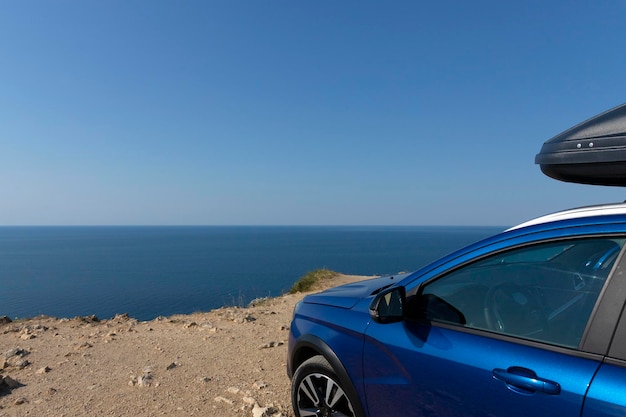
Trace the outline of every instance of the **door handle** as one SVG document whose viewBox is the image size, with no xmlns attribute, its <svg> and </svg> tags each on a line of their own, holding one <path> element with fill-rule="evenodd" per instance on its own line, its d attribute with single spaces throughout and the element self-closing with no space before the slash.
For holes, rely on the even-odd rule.
<svg viewBox="0 0 626 417">
<path fill-rule="evenodd" d="M 504 382 L 508 388 L 515 392 L 522 394 L 531 394 L 535 392 L 542 392 L 551 395 L 558 395 L 560 392 L 560 385 L 556 382 L 539 378 L 533 371 L 525 368 L 517 367 L 509 367 L 507 370 L 498 368 L 493 370 L 493 377 Z"/>
</svg>

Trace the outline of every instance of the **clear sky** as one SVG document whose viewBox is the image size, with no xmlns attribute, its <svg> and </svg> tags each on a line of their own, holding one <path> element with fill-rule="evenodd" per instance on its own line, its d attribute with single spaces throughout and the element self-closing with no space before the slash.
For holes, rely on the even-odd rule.
<svg viewBox="0 0 626 417">
<path fill-rule="evenodd" d="M 626 189 L 562 183 L 544 176 L 533 160 L 544 141 L 579 122 L 626 101 L 626 1 L 374 1 L 312 0 L 136 1 L 18 1 L 0 0 L 0 225 L 512 225 L 546 213 L 577 206 L 626 200 Z"/>
</svg>

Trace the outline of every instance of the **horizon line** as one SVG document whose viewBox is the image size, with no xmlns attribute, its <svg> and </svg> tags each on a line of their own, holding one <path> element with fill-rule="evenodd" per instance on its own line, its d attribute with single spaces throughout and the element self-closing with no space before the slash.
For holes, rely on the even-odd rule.
<svg viewBox="0 0 626 417">
<path fill-rule="evenodd" d="M 111 227 L 208 227 L 479 227 L 508 228 L 512 225 L 467 224 L 222 224 L 129 224 L 17 224 L 13 225 L 7 224 L 4 225 L 0 224 L 0 228 L 17 227 Z"/>
</svg>

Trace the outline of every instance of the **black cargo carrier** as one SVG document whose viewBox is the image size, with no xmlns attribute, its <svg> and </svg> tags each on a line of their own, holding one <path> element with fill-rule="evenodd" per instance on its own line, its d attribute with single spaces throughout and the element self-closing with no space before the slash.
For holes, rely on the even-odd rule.
<svg viewBox="0 0 626 417">
<path fill-rule="evenodd" d="M 539 164 L 543 173 L 558 180 L 585 184 L 619 186 L 626 186 L 626 104 L 617 107 L 596 116 L 567 130 L 545 142 L 535 159 L 535 163 Z"/>
</svg>

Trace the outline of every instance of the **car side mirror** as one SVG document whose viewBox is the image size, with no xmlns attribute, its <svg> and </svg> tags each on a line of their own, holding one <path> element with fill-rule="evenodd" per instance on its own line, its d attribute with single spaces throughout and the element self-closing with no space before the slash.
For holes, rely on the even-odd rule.
<svg viewBox="0 0 626 417">
<path fill-rule="evenodd" d="M 372 302 L 369 309 L 370 311 L 370 315 L 374 321 L 383 324 L 398 322 L 404 320 L 406 307 L 406 289 L 402 286 L 397 287 L 392 287 L 385 290 L 378 294 Z"/>
</svg>

